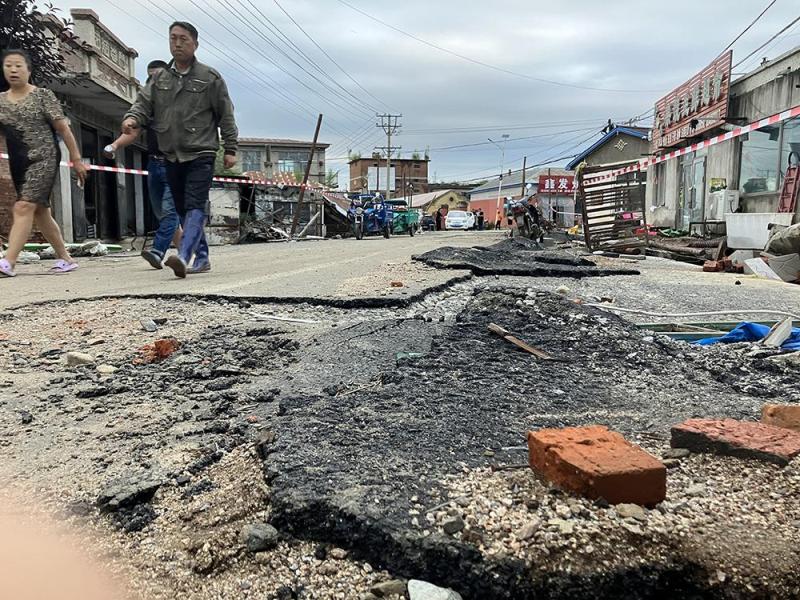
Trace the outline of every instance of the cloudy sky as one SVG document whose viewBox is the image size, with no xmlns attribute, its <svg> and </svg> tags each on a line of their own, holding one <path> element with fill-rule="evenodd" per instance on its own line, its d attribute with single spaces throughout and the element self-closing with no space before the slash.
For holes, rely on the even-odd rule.
<svg viewBox="0 0 800 600">
<path fill-rule="evenodd" d="M 525 155 L 529 164 L 548 162 L 557 167 L 594 140 L 609 117 L 618 123 L 649 113 L 656 99 L 710 63 L 772 0 L 675 0 L 653 4 L 630 0 L 575 0 L 571 2 L 499 0 L 490 3 L 467 0 L 372 0 L 53 0 L 60 9 L 92 8 L 123 41 L 139 51 L 137 70 L 141 79 L 148 60 L 168 57 L 167 28 L 172 19 L 189 20 L 200 29 L 200 59 L 221 71 L 229 83 L 242 136 L 311 138 L 317 113 L 324 113 L 322 140 L 331 144 L 329 166 L 343 172 L 339 182 L 344 183 L 348 150 L 366 155 L 387 140 L 376 126 L 375 112 L 402 113 L 402 130 L 396 139 L 403 156 L 430 148 L 431 176 L 440 181 L 468 180 L 497 175 L 501 151 L 489 142 L 507 134 L 505 168 L 520 168 Z M 796 0 L 778 0 L 734 46 L 734 66 L 790 22 L 800 13 Z M 733 70 L 742 73 L 756 68 L 763 56 L 773 57 L 800 44 L 800 23 Z"/>
</svg>

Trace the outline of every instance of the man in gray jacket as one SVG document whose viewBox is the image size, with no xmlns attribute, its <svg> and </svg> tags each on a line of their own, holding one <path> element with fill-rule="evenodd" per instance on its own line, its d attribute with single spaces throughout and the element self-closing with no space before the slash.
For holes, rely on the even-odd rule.
<svg viewBox="0 0 800 600">
<path fill-rule="evenodd" d="M 184 233 L 178 254 L 169 257 L 164 264 L 172 269 L 176 276 L 183 278 L 188 274 L 210 271 L 209 251 L 204 231 L 207 207 L 221 132 L 225 167 L 233 168 L 236 163 L 238 132 L 234 117 L 234 109 L 224 80 L 216 70 L 197 61 L 194 55 L 199 45 L 197 29 L 188 22 L 175 22 L 169 29 L 170 49 L 173 59 L 168 68 L 163 69 L 142 88 L 134 104 L 125 116 L 121 130 L 126 135 L 154 122 L 152 128 L 157 134 L 159 147 L 167 159 L 167 177 L 178 213 L 182 217 Z M 188 267 L 193 255 L 194 264 Z"/>
</svg>

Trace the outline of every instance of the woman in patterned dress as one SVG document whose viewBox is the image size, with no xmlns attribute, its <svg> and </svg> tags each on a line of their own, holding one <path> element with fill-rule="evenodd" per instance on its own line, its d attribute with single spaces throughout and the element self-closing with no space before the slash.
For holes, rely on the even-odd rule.
<svg viewBox="0 0 800 600">
<path fill-rule="evenodd" d="M 13 212 L 13 222 L 6 255 L 0 262 L 0 276 L 13 277 L 15 263 L 29 236 L 35 219 L 40 231 L 52 246 L 59 258 L 52 270 L 61 273 L 72 271 L 78 266 L 67 251 L 61 232 L 50 211 L 49 197 L 59 169 L 60 154 L 55 132 L 60 135 L 68 148 L 71 161 L 80 185 L 84 184 L 87 173 L 86 167 L 81 161 L 80 151 L 60 105 L 52 91 L 30 84 L 31 64 L 29 56 L 22 50 L 7 50 L 2 53 L 3 73 L 10 90 L 0 94 L 0 127 L 6 139 L 9 156 L 9 165 L 17 196 Z"/>
</svg>

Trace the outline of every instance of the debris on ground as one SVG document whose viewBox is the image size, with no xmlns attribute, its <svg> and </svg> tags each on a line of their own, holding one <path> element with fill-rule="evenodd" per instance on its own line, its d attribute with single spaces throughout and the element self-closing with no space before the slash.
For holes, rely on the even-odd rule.
<svg viewBox="0 0 800 600">
<path fill-rule="evenodd" d="M 788 405 L 766 404 L 762 410 L 761 422 L 774 426 L 793 430 L 800 433 L 800 405 Z"/>
<path fill-rule="evenodd" d="M 595 500 L 602 499 L 612 504 L 622 503 L 655 506 L 664 500 L 666 492 L 666 469 L 663 463 L 640 448 L 629 442 L 621 435 L 602 426 L 579 427 L 581 428 L 547 429 L 528 432 L 529 458 L 531 468 L 558 488 Z"/>
<path fill-rule="evenodd" d="M 631 269 L 613 268 L 599 268 L 592 261 L 572 255 L 564 251 L 543 250 L 533 241 L 526 238 L 510 238 L 488 247 L 459 248 L 455 247 L 442 247 L 414 257 L 415 260 L 440 269 L 467 269 L 478 275 L 510 275 L 544 277 L 553 276 L 577 278 L 596 276 L 621 275 L 638 275 L 639 271 Z"/>
<path fill-rule="evenodd" d="M 137 364 L 145 364 L 162 361 L 174 354 L 180 347 L 180 343 L 177 339 L 171 338 L 165 338 L 146 345 L 140 349 L 141 356 L 133 362 Z"/>
<path fill-rule="evenodd" d="M 693 452 L 710 452 L 725 455 L 764 460 L 784 466 L 800 455 L 800 433 L 791 430 L 762 423 L 729 419 L 716 420 L 712 419 L 690 419 L 673 427 L 671 441 L 672 447 L 685 448 Z"/>
</svg>

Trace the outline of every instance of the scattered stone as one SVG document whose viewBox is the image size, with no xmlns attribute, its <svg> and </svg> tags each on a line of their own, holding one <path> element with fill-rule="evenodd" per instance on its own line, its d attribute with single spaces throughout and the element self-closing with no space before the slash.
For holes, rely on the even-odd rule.
<svg viewBox="0 0 800 600">
<path fill-rule="evenodd" d="M 541 522 L 537 520 L 533 520 L 521 528 L 517 536 L 521 541 L 526 541 L 534 537 L 534 536 L 541 526 Z"/>
<path fill-rule="evenodd" d="M 664 459 L 673 459 L 677 460 L 689 457 L 691 453 L 688 449 L 682 448 L 669 448 L 661 454 Z"/>
<path fill-rule="evenodd" d="M 569 287 L 563 285 L 561 286 L 560 286 L 555 290 L 557 294 L 564 295 L 564 296 L 568 295 L 571 291 Z"/>
<path fill-rule="evenodd" d="M 445 533 L 449 535 L 454 535 L 464 530 L 465 524 L 463 520 L 459 515 L 454 518 L 450 519 L 443 522 L 442 526 Z"/>
<path fill-rule="evenodd" d="M 101 397 L 105 396 L 109 394 L 109 390 L 107 387 L 99 385 L 91 385 L 83 387 L 76 392 L 76 397 L 83 399 L 89 399 Z"/>
<path fill-rule="evenodd" d="M 785 466 L 795 457 L 800 456 L 800 433 L 791 430 L 756 422 L 748 422 L 729 419 L 718 420 L 708 419 L 690 419 L 672 428 L 671 446 L 679 448 L 687 448 L 694 452 L 714 453 L 739 457 L 763 460 Z"/>
<path fill-rule="evenodd" d="M 140 319 L 140 324 L 143 330 L 150 333 L 155 333 L 158 329 L 158 325 L 151 319 L 145 318 Z"/>
<path fill-rule="evenodd" d="M 702 484 L 694 484 L 687 488 L 684 492 L 685 495 L 693 497 L 705 495 L 706 487 Z"/>
<path fill-rule="evenodd" d="M 68 366 L 80 366 L 94 364 L 95 360 L 91 355 L 83 353 L 77 352 L 68 352 L 65 357 Z"/>
<path fill-rule="evenodd" d="M 662 462 L 667 469 L 670 470 L 678 468 L 681 466 L 681 461 L 676 459 L 664 459 Z"/>
<path fill-rule="evenodd" d="M 280 535 L 278 531 L 271 525 L 264 523 L 248 524 L 241 530 L 240 537 L 241 543 L 246 546 L 247 550 L 252 553 L 262 552 L 273 548 L 277 546 Z"/>
<path fill-rule="evenodd" d="M 112 512 L 127 507 L 132 507 L 138 504 L 149 502 L 163 483 L 164 481 L 145 477 L 134 477 L 129 479 L 112 482 L 100 493 L 96 504 L 105 512 Z"/>
<path fill-rule="evenodd" d="M 409 600 L 463 600 L 461 595 L 450 589 L 441 588 L 427 582 L 416 580 L 409 580 L 408 587 Z"/>
<path fill-rule="evenodd" d="M 153 321 L 156 325 L 160 326 L 164 326 L 168 323 L 168 319 L 166 318 L 154 318 Z"/>
<path fill-rule="evenodd" d="M 29 411 L 25 410 L 21 410 L 20 413 L 21 418 L 21 422 L 23 425 L 27 425 L 33 422 L 33 416 Z"/>
<path fill-rule="evenodd" d="M 110 375 L 115 373 L 119 369 L 111 365 L 106 364 L 102 364 L 97 366 L 97 372 L 103 375 Z"/>
<path fill-rule="evenodd" d="M 800 432 L 800 405 L 784 405 L 766 404 L 762 410 L 761 422 L 773 426 L 789 429 Z"/>
<path fill-rule="evenodd" d="M 528 432 L 529 462 L 534 470 L 562 489 L 594 499 L 602 497 L 612 504 L 628 503 L 655 505 L 663 501 L 666 495 L 666 468 L 660 461 L 643 450 L 627 441 L 623 436 L 602 426 L 580 427 L 582 428 L 546 429 Z"/>
<path fill-rule="evenodd" d="M 330 557 L 335 560 L 345 560 L 349 554 L 346 550 L 339 548 L 333 548 L 328 553 Z"/>
<path fill-rule="evenodd" d="M 618 515 L 624 519 L 632 519 L 640 521 L 647 521 L 647 516 L 645 510 L 640 506 L 636 504 L 623 503 L 621 504 L 617 504 L 615 508 Z"/>
<path fill-rule="evenodd" d="M 407 587 L 406 583 L 404 581 L 396 579 L 376 584 L 369 590 L 378 597 L 386 597 L 394 595 L 402 596 L 406 593 Z"/>
</svg>

